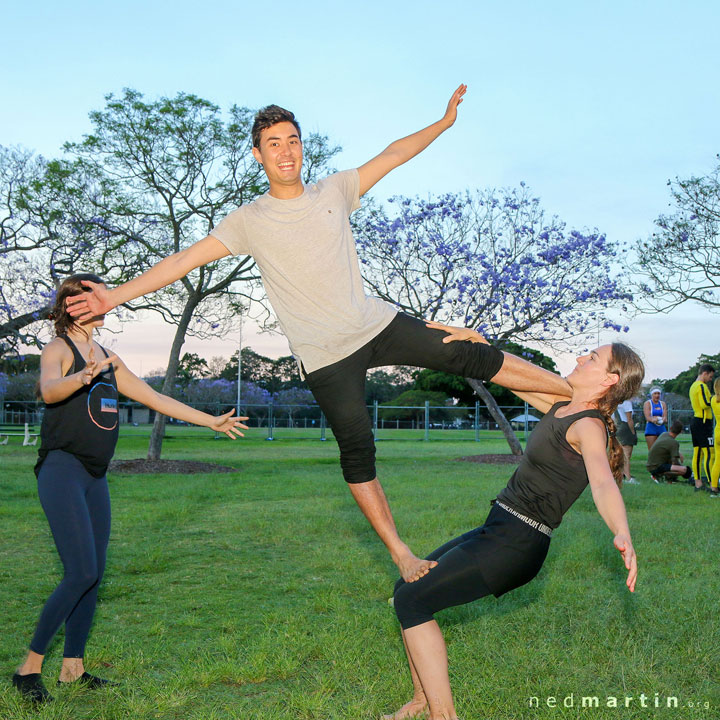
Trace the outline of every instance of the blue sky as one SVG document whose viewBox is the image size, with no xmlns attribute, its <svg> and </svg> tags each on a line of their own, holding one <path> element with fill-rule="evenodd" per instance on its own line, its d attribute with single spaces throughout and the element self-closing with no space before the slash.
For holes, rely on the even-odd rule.
<svg viewBox="0 0 720 720">
<path fill-rule="evenodd" d="M 63 141 L 78 139 L 91 128 L 87 113 L 104 105 L 104 95 L 130 86 L 152 97 L 191 91 L 226 108 L 234 103 L 254 108 L 273 102 L 293 109 L 306 131 L 320 131 L 345 148 L 335 163 L 340 168 L 358 166 L 392 141 L 440 118 L 452 90 L 462 81 L 470 86 L 456 125 L 421 156 L 386 178 L 373 193 L 380 199 L 394 194 L 422 195 L 479 187 L 513 186 L 525 180 L 547 209 L 576 228 L 598 228 L 614 239 L 630 243 L 651 233 L 654 218 L 668 207 L 668 178 L 706 173 L 714 167 L 720 147 L 720 67 L 717 34 L 720 23 L 720 2 L 691 0 L 682 2 L 426 2 L 345 4 L 273 2 L 254 5 L 221 0 L 200 11 L 197 3 L 132 1 L 115 4 L 90 2 L 7 4 L 0 12 L 3 35 L 2 112 L 0 116 L 0 145 L 22 145 L 49 156 L 58 155 Z M 666 317 L 635 318 L 628 338 L 646 357 L 650 377 L 670 377 L 689 366 L 701 352 L 720 351 L 710 327 L 719 319 L 696 307 L 686 307 Z M 116 347 L 139 373 L 165 364 L 171 337 L 149 319 L 143 328 L 126 328 Z M 190 341 L 185 348 L 206 356 L 229 355 L 238 342 L 234 337 L 211 347 Z M 282 338 L 252 337 L 247 341 L 260 352 L 287 353 Z M 560 369 L 570 369 L 565 355 Z"/>
</svg>

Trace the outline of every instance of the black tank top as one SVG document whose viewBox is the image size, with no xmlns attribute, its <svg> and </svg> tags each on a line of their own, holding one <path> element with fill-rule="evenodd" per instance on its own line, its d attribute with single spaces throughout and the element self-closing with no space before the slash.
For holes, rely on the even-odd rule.
<svg viewBox="0 0 720 720">
<path fill-rule="evenodd" d="M 46 405 L 41 426 L 41 444 L 35 470 L 36 475 L 50 450 L 63 450 L 76 456 L 91 475 L 98 478 L 104 475 L 114 452 L 118 436 L 118 391 L 112 364 L 95 377 L 89 385 L 83 386 L 67 398 L 59 402 Z M 87 363 L 68 336 L 58 336 L 65 341 L 73 353 L 73 365 L 64 376 L 80 371 Z M 107 357 L 107 350 L 101 348 Z"/>
<path fill-rule="evenodd" d="M 558 527 L 564 514 L 580 495 L 589 482 L 582 456 L 571 447 L 566 438 L 566 432 L 573 423 L 584 417 L 594 417 L 604 420 L 598 409 L 589 409 L 563 417 L 556 417 L 556 409 L 568 405 L 569 401 L 555 403 L 533 430 L 528 441 L 525 453 L 518 467 L 505 488 L 497 495 L 497 500 L 518 511 L 553 528 Z"/>
</svg>

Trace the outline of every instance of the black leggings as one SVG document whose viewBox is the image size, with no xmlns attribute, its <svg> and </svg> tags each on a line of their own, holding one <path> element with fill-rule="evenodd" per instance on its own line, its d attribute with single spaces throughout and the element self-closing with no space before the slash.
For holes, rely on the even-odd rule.
<svg viewBox="0 0 720 720">
<path fill-rule="evenodd" d="M 428 555 L 427 559 L 436 560 L 439 564 L 418 580 L 408 583 L 401 579 L 395 584 L 394 607 L 403 630 L 431 621 L 435 612 L 453 606 L 465 604 L 490 594 L 499 596 L 530 581 L 537 575 L 547 554 L 550 538 L 496 505 L 492 509 L 484 525 L 452 540 Z"/>
<path fill-rule="evenodd" d="M 389 365 L 411 365 L 483 380 L 488 380 L 495 376 L 502 366 L 504 359 L 502 352 L 491 346 L 480 343 L 460 342 L 442 343 L 446 333 L 427 327 L 423 321 L 398 312 L 391 323 L 366 345 L 342 360 L 308 374 L 306 380 L 315 398 L 328 420 L 340 449 L 340 462 L 345 480 L 349 483 L 361 483 L 371 481 L 376 477 L 375 462 L 375 447 L 371 421 L 364 400 L 367 369 Z"/>
<path fill-rule="evenodd" d="M 109 492 L 106 477 L 96 478 L 90 475 L 75 455 L 59 450 L 49 452 L 38 473 L 38 492 L 43 509 L 47 517 L 56 546 L 64 567 L 64 576 L 44 606 L 30 648 L 34 652 L 44 655 L 49 644 L 61 625 L 65 622 L 65 637 L 64 658 L 82 658 L 95 610 L 99 584 L 104 572 L 111 520 Z"/>
</svg>

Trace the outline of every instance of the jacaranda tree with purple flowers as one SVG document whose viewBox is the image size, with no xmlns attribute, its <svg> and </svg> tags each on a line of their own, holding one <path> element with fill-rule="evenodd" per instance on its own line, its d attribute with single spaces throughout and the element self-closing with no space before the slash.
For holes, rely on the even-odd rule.
<svg viewBox="0 0 720 720">
<path fill-rule="evenodd" d="M 556 217 L 547 217 L 537 199 L 523 183 L 519 188 L 448 194 L 427 199 L 394 197 L 387 208 L 371 204 L 355 220 L 359 256 L 369 291 L 414 316 L 450 324 L 474 327 L 498 347 L 508 340 L 523 344 L 536 343 L 551 347 L 576 345 L 599 327 L 622 330 L 617 318 L 624 304 L 632 300 L 615 265 L 618 248 L 601 233 L 570 230 Z M 511 428 L 483 384 L 473 379 L 468 380 L 505 431 L 514 453 L 522 452 Z"/>
<path fill-rule="evenodd" d="M 0 147 L 0 356 L 16 352 L 21 344 L 42 346 L 49 337 L 49 326 L 46 322 L 58 283 L 65 277 L 79 271 L 103 273 L 107 268 L 105 261 L 109 259 L 105 231 L 99 229 L 94 213 L 94 201 L 103 190 L 67 163 L 47 160 L 26 150 Z"/>
</svg>

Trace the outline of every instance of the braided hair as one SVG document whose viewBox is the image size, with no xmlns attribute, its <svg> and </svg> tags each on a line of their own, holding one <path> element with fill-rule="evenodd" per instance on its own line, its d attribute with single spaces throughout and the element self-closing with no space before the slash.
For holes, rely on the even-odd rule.
<svg viewBox="0 0 720 720">
<path fill-rule="evenodd" d="M 624 459 L 622 446 L 616 437 L 616 425 L 613 416 L 620 403 L 633 397 L 639 390 L 645 374 L 644 364 L 635 351 L 625 344 L 616 342 L 611 344 L 611 353 L 607 369 L 608 373 L 617 374 L 619 378 L 617 383 L 609 387 L 605 394 L 597 402 L 597 407 L 603 415 L 603 419 L 606 425 L 609 437 L 608 448 L 608 457 L 611 471 L 619 487 L 622 483 Z"/>
</svg>

